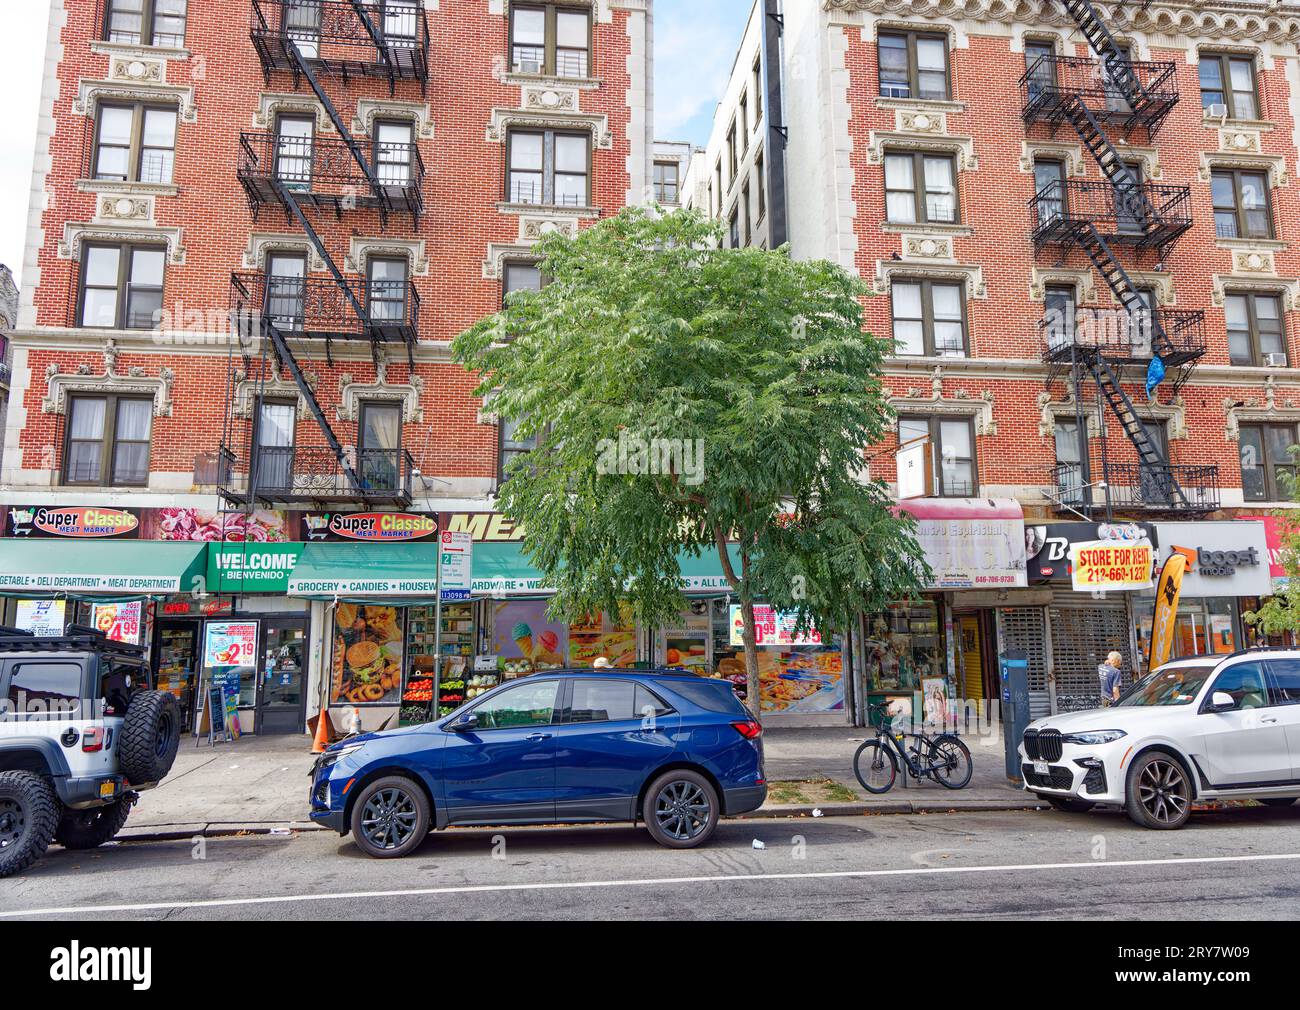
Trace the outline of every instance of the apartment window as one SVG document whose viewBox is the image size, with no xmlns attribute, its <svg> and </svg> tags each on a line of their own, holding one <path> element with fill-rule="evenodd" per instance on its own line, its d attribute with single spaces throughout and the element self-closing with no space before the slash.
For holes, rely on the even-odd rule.
<svg viewBox="0 0 1300 1010">
<path fill-rule="evenodd" d="M 1212 192 L 1217 236 L 1221 238 L 1273 238 L 1273 230 L 1267 177 L 1265 173 L 1235 170 L 1219 170 L 1212 173 Z"/>
<path fill-rule="evenodd" d="M 545 131 L 530 131 L 516 130 L 509 133 L 509 155 L 508 199 L 514 203 L 580 207 L 589 204 L 588 183 L 590 167 L 590 135 Z"/>
<path fill-rule="evenodd" d="M 751 212 L 750 185 L 747 180 L 742 187 L 740 202 L 745 234 L 748 243 L 753 245 L 753 232 Z"/>
<path fill-rule="evenodd" d="M 267 265 L 265 316 L 277 327 L 291 332 L 302 331 L 305 325 L 306 283 L 306 257 L 300 254 L 277 253 L 270 256 Z"/>
<path fill-rule="evenodd" d="M 888 222 L 898 223 L 955 223 L 958 219 L 958 203 L 955 182 L 955 158 L 951 155 L 937 155 L 918 152 L 892 152 L 886 154 L 885 175 Z"/>
<path fill-rule="evenodd" d="M 1231 364 L 1282 367 L 1287 365 L 1286 346 L 1280 299 L 1274 295 L 1250 293 L 1229 294 L 1225 300 L 1225 312 Z"/>
<path fill-rule="evenodd" d="M 653 180 L 655 199 L 659 204 L 675 204 L 679 202 L 679 165 L 676 161 L 661 162 L 657 160 L 654 164 L 654 176 Z"/>
<path fill-rule="evenodd" d="M 756 128 L 761 121 L 763 109 L 762 67 L 761 54 L 755 58 L 752 69 L 752 80 L 754 99 L 754 124 Z"/>
<path fill-rule="evenodd" d="M 733 119 L 727 134 L 727 151 L 729 171 L 729 179 L 733 184 L 738 174 L 737 137 L 737 124 Z"/>
<path fill-rule="evenodd" d="M 917 417 L 900 417 L 898 433 L 900 445 L 927 436 L 933 448 L 934 486 L 936 495 L 946 497 L 973 497 L 977 490 L 973 424 L 969 418 Z"/>
<path fill-rule="evenodd" d="M 1034 167 L 1035 203 L 1037 214 L 1036 226 L 1040 227 L 1060 221 L 1066 214 L 1066 171 L 1064 162 L 1057 160 L 1035 160 Z"/>
<path fill-rule="evenodd" d="M 257 488 L 273 490 L 289 489 L 293 487 L 293 463 L 296 428 L 297 405 L 294 401 L 274 400 L 262 400 L 259 405 L 253 440 L 252 466 L 254 470 L 252 480 Z"/>
<path fill-rule="evenodd" d="M 78 317 L 82 326 L 126 329 L 149 329 L 155 325 L 156 315 L 162 308 L 165 248 L 150 246 L 86 244 L 83 252 Z"/>
<path fill-rule="evenodd" d="M 519 420 L 503 420 L 499 423 L 499 480 L 503 482 L 507 479 L 508 468 L 514 460 L 536 449 L 538 444 L 538 434 L 524 436 L 520 431 L 523 422 Z"/>
<path fill-rule="evenodd" d="M 893 323 L 893 331 L 897 354 L 956 357 L 966 357 L 966 325 L 963 286 L 959 284 L 926 280 L 896 280 L 891 283 Z"/>
<path fill-rule="evenodd" d="M 1085 490 L 1083 486 L 1082 445 L 1079 435 L 1079 426 L 1076 419 L 1057 417 L 1055 421 L 1055 453 L 1057 465 L 1057 494 L 1062 503 L 1076 505 L 1085 500 Z"/>
<path fill-rule="evenodd" d="M 1254 61 L 1251 57 L 1225 54 L 1202 54 L 1199 67 L 1200 85 L 1203 109 L 1218 105 L 1224 105 L 1230 118 L 1252 120 L 1259 119 L 1259 105 Z"/>
<path fill-rule="evenodd" d="M 1120 232 L 1140 233 L 1145 230 L 1145 212 L 1139 195 L 1141 187 L 1144 183 L 1144 165 L 1140 162 L 1123 162 L 1121 172 L 1127 186 L 1113 185 L 1117 227 Z"/>
<path fill-rule="evenodd" d="M 745 93 L 740 99 L 738 117 L 740 152 L 742 155 L 747 151 L 748 137 L 750 130 L 748 107 L 748 97 Z"/>
<path fill-rule="evenodd" d="M 64 483 L 109 486 L 141 486 L 147 484 L 153 400 L 148 399 L 112 396 L 73 396 L 69 400 L 64 472 Z"/>
<path fill-rule="evenodd" d="M 515 261 L 504 264 L 503 271 L 503 308 L 508 300 L 510 295 L 518 291 L 528 291 L 533 292 L 540 291 L 543 285 L 543 279 L 539 266 L 535 263 Z"/>
<path fill-rule="evenodd" d="M 372 258 L 368 264 L 368 305 L 371 319 L 376 322 L 404 323 L 407 318 L 407 300 L 408 288 L 407 279 L 408 261 L 402 258 Z"/>
<path fill-rule="evenodd" d="M 173 180 L 177 107 L 137 105 L 101 104 L 98 109 L 91 175 L 96 179 L 166 184 Z"/>
<path fill-rule="evenodd" d="M 879 37 L 879 79 L 881 95 L 886 97 L 937 100 L 948 100 L 950 96 L 949 72 L 946 36 L 912 32 L 892 33 L 882 32 Z"/>
<path fill-rule="evenodd" d="M 358 454 L 360 466 L 359 476 L 366 487 L 371 489 L 394 490 L 398 488 L 401 474 L 400 459 L 402 432 L 402 405 L 394 402 L 363 402 L 360 406 L 358 429 Z"/>
<path fill-rule="evenodd" d="M 739 248 L 741 243 L 741 237 L 739 221 L 739 207 L 737 206 L 732 211 L 729 220 L 729 239 L 731 248 Z"/>
<path fill-rule="evenodd" d="M 715 167 L 715 181 L 717 196 L 717 204 L 714 210 L 715 215 L 720 216 L 725 196 L 725 192 L 723 188 L 723 178 L 721 157 Z"/>
<path fill-rule="evenodd" d="M 754 168 L 757 181 L 757 213 L 756 220 L 762 221 L 766 213 L 766 182 L 764 153 L 761 149 L 755 154 Z"/>
<path fill-rule="evenodd" d="M 1077 313 L 1076 290 L 1072 285 L 1048 286 L 1045 291 L 1045 312 L 1043 324 L 1044 338 L 1048 347 L 1052 349 L 1068 346 L 1074 342 L 1076 329 Z"/>
<path fill-rule="evenodd" d="M 1243 494 L 1246 500 L 1259 501 L 1279 501 L 1290 500 L 1296 475 L 1296 459 L 1291 450 L 1297 443 L 1295 425 L 1242 425 L 1240 429 L 1240 448 Z"/>
<path fill-rule="evenodd" d="M 410 185 L 414 178 L 413 168 L 415 155 L 414 124 L 410 122 L 376 122 L 374 134 L 374 156 L 375 174 L 381 184 L 401 187 Z"/>
<path fill-rule="evenodd" d="M 555 4 L 533 5 L 511 4 L 511 58 L 514 71 L 522 73 L 542 74 L 571 78 L 580 78 L 589 76 L 591 37 L 590 11 Z"/>
<path fill-rule="evenodd" d="M 313 180 L 315 118 L 310 116 L 294 116 L 280 115 L 276 120 L 275 178 L 291 189 L 310 192 Z"/>
<path fill-rule="evenodd" d="M 1056 52 L 1054 42 L 1025 40 L 1025 60 L 1030 99 L 1034 100 L 1047 91 L 1053 90 L 1057 83 L 1057 65 L 1055 60 Z"/>
<path fill-rule="evenodd" d="M 419 0 L 382 0 L 381 4 L 383 15 L 383 38 L 388 46 L 394 48 L 412 48 L 418 46 L 421 41 L 419 33 L 420 19 Z"/>
<path fill-rule="evenodd" d="M 105 37 L 108 41 L 136 45 L 149 45 L 181 49 L 184 43 L 187 8 L 187 0 L 106 0 Z"/>
</svg>

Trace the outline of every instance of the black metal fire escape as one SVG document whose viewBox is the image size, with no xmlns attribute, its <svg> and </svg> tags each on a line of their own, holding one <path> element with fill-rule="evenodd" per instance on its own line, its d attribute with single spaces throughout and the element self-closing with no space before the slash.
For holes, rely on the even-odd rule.
<svg viewBox="0 0 1300 1010">
<path fill-rule="evenodd" d="M 419 81 L 423 93 L 427 87 L 429 34 L 421 1 L 395 0 L 376 8 L 358 0 L 253 0 L 251 36 L 269 86 L 274 72 L 290 72 L 296 89 L 305 80 L 338 133 L 337 143 L 313 138 L 289 153 L 307 166 L 288 179 L 279 167 L 286 144 L 277 135 L 242 135 L 239 174 L 255 219 L 263 203 L 277 203 L 301 229 L 332 278 L 327 282 L 303 277 L 290 285 L 292 312 L 284 313 L 284 296 L 265 274 L 235 272 L 232 276 L 232 313 L 242 341 L 256 340 L 275 355 L 274 375 L 286 369 L 323 435 L 329 459 L 302 463 L 312 452 L 289 447 L 282 458 L 250 458 L 245 484 L 236 481 L 232 431 L 233 383 L 228 391 L 227 428 L 221 451 L 221 494 L 230 502 L 250 509 L 255 502 L 306 501 L 323 505 L 340 501 L 410 503 L 412 462 L 405 450 L 355 466 L 333 428 L 289 342 L 292 334 L 323 340 L 326 359 L 332 365 L 331 346 L 334 339 L 367 339 L 377 366 L 385 344 L 403 344 L 412 369 L 418 330 L 419 298 L 408 276 L 400 302 L 403 313 L 371 313 L 369 290 L 364 299 L 342 273 L 306 211 L 330 206 L 340 217 L 343 209 L 376 208 L 386 229 L 390 210 L 408 211 L 416 228 L 422 206 L 423 165 L 412 139 L 405 176 L 381 179 L 321 82 L 320 74 L 336 74 L 346 85 L 353 76 L 386 77 L 393 92 L 399 79 Z M 340 153 L 356 167 L 350 172 L 340 166 Z"/>
<path fill-rule="evenodd" d="M 1211 511 L 1218 506 L 1216 468 L 1171 467 L 1161 444 L 1152 438 L 1120 380 L 1125 365 L 1152 365 L 1169 371 L 1174 389 L 1184 383 L 1196 361 L 1204 354 L 1203 313 L 1173 313 L 1151 307 L 1117 255 L 1117 248 L 1128 248 L 1138 256 L 1154 254 L 1162 264 L 1180 236 L 1191 227 L 1189 188 L 1153 185 L 1137 179 L 1108 134 L 1107 126 L 1127 134 L 1140 128 L 1150 142 L 1178 100 L 1174 64 L 1134 64 L 1089 0 L 1060 0 L 1087 39 L 1097 60 L 1050 56 L 1039 59 L 1021 81 L 1026 123 L 1073 128 L 1103 175 L 1105 183 L 1055 182 L 1036 194 L 1033 203 L 1035 245 L 1082 250 L 1119 303 L 1126 324 L 1121 335 L 1079 335 L 1074 321 L 1054 330 L 1044 355 L 1050 366 L 1048 385 L 1068 371 L 1074 382 L 1076 403 L 1081 403 L 1081 384 L 1089 375 L 1139 458 L 1134 479 L 1124 479 L 1122 465 L 1108 468 L 1104 508 L 1115 505 L 1181 514 Z M 1074 482 L 1071 511 L 1095 508 L 1085 426 L 1080 428 L 1080 462 Z"/>
</svg>

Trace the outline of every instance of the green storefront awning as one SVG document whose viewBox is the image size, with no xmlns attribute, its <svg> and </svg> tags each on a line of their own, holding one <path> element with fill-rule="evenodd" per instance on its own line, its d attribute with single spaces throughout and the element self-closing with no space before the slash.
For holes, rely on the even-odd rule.
<svg viewBox="0 0 1300 1010">
<path fill-rule="evenodd" d="M 541 574 L 530 565 L 519 541 L 503 543 L 479 543 L 474 545 L 472 591 L 474 595 L 543 595 L 551 591 L 541 586 Z M 709 548 L 695 558 L 682 551 L 678 556 L 683 591 L 689 593 L 717 592 L 726 593 L 731 591 L 715 549 Z M 733 545 L 729 550 L 733 567 L 739 573 L 740 563 L 737 549 Z"/>
<path fill-rule="evenodd" d="M 391 544 L 349 543 L 313 543 L 305 545 L 286 586 L 289 596 L 323 598 L 415 597 L 423 599 L 437 597 L 438 543 Z"/>
<path fill-rule="evenodd" d="M 300 543 L 269 543 L 247 541 L 239 543 L 210 543 L 207 564 L 208 591 L 216 593 L 259 593 L 284 594 L 291 574 L 295 569 L 304 546 Z"/>
<path fill-rule="evenodd" d="M 144 596 L 188 592 L 205 587 L 207 544 L 194 542 L 176 543 L 137 540 L 109 542 L 6 538 L 0 541 L 0 591 L 6 594 L 59 595 L 87 593 Z"/>
</svg>

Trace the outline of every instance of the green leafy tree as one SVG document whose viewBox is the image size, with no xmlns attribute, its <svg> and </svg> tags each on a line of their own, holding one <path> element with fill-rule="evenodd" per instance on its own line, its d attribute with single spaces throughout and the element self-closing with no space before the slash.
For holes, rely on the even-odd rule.
<svg viewBox="0 0 1300 1010">
<path fill-rule="evenodd" d="M 742 607 L 749 704 L 757 714 L 759 695 L 754 603 L 758 600 L 798 615 L 800 630 L 846 629 L 854 616 L 920 592 L 931 574 L 916 544 L 913 519 L 895 515 L 883 484 L 863 478 L 865 450 L 887 437 L 892 416 L 879 379 L 887 343 L 863 332 L 862 283 L 830 262 L 795 262 L 785 250 L 720 249 L 718 227 L 697 214 L 627 210 L 572 237 L 551 235 L 536 247 L 547 283 L 540 292 L 513 294 L 504 310 L 457 337 L 452 356 L 478 376 L 490 410 L 539 442 L 534 450 L 513 462 L 499 496 L 500 509 L 524 527 L 524 550 L 555 594 L 550 613 L 558 620 L 628 605 L 637 619 L 652 626 L 679 620 L 685 606 L 678 558 L 713 552 Z"/>
<path fill-rule="evenodd" d="M 1271 636 L 1292 633 L 1300 634 L 1300 527 L 1295 526 L 1294 517 L 1285 513 L 1276 513 L 1283 522 L 1280 540 L 1280 557 L 1287 579 L 1286 584 L 1275 590 L 1273 595 L 1265 600 L 1257 610 L 1243 615 L 1246 622 L 1256 628 L 1264 635 Z M 1300 501 L 1300 493 L 1293 487 L 1291 495 Z"/>
</svg>

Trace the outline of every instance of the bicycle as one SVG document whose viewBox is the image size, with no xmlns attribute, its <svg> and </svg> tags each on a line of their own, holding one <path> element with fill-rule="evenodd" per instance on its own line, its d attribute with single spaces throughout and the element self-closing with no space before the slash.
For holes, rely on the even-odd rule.
<svg viewBox="0 0 1300 1010">
<path fill-rule="evenodd" d="M 888 703 L 870 706 L 872 713 L 879 715 L 875 739 L 865 741 L 854 755 L 854 772 L 862 787 L 872 794 L 884 794 L 893 787 L 898 773 L 900 759 L 910 775 L 916 779 L 928 778 L 949 789 L 960 789 L 969 784 L 973 773 L 973 766 L 969 748 L 954 734 L 946 732 L 933 737 L 922 733 L 894 733 L 889 728 Z M 906 740 L 914 741 L 909 747 L 903 747 Z"/>
</svg>

